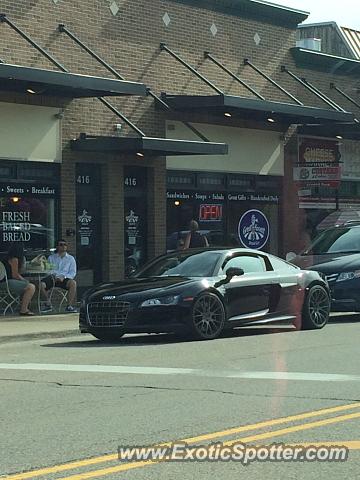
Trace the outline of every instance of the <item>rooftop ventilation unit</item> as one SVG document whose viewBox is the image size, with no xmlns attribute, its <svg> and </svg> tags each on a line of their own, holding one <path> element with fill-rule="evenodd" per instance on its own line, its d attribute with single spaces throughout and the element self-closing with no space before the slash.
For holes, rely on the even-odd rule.
<svg viewBox="0 0 360 480">
<path fill-rule="evenodd" d="M 304 38 L 297 41 L 296 44 L 297 47 L 308 49 L 308 50 L 321 51 L 321 39 L 313 38 Z"/>
</svg>

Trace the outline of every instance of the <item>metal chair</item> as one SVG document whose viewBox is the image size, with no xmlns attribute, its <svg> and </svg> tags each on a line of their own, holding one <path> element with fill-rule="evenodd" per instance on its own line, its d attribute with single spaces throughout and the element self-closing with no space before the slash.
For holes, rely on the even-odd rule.
<svg viewBox="0 0 360 480">
<path fill-rule="evenodd" d="M 9 288 L 8 280 L 6 270 L 4 264 L 0 261 L 0 305 L 4 304 L 5 306 L 3 313 L 4 316 L 10 308 L 12 313 L 14 313 L 13 306 L 14 304 L 17 305 L 20 303 L 20 295 L 13 295 Z"/>
<path fill-rule="evenodd" d="M 68 290 L 65 290 L 59 287 L 55 286 L 55 282 L 52 288 L 51 288 L 49 296 L 49 300 L 52 306 L 54 306 L 54 302 L 53 298 L 58 296 L 59 300 L 58 305 L 58 312 L 60 312 L 63 305 L 67 300 Z"/>
</svg>

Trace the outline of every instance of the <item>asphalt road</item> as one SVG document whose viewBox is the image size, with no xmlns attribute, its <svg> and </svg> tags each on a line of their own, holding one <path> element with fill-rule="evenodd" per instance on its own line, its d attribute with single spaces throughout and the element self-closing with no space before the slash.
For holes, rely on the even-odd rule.
<svg viewBox="0 0 360 480">
<path fill-rule="evenodd" d="M 39 339 L 0 344 L 0 382 L 1 387 L 0 422 L 0 476 L 11 479 L 62 479 L 81 480 L 91 478 L 118 479 L 181 479 L 238 478 L 257 479 L 273 478 L 320 479 L 359 479 L 360 463 L 360 377 L 359 343 L 360 322 L 358 317 L 339 317 L 323 330 L 314 332 L 262 329 L 242 329 L 216 341 L 202 342 L 181 341 L 170 336 L 125 336 L 118 345 L 102 344 L 89 336 Z M 235 445 L 262 446 L 277 443 L 300 447 L 337 445 L 347 447 L 348 460 L 344 462 L 314 461 L 254 461 L 245 466 L 240 460 L 222 461 L 193 461 L 190 452 L 187 461 L 119 461 L 117 454 L 119 446 L 148 446 L 184 440 L 192 447 L 224 442 L 228 446 Z"/>
</svg>

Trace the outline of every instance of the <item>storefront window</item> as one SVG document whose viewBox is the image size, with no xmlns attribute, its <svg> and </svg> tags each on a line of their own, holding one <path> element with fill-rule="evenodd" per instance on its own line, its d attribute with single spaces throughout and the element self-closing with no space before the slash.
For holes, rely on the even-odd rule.
<svg viewBox="0 0 360 480">
<path fill-rule="evenodd" d="M 55 245 L 55 200 L 49 198 L 21 197 L 13 196 L 11 197 L 0 197 L 0 216 L 1 220 L 0 227 L 0 252 L 5 253 L 13 242 L 23 242 L 26 251 L 30 254 L 34 251 L 47 251 Z"/>
<path fill-rule="evenodd" d="M 264 242 L 259 242 L 258 247 L 251 247 L 278 254 L 279 250 L 279 202 L 280 180 L 276 177 L 261 178 L 256 176 L 215 174 L 209 175 L 192 172 L 197 188 L 186 188 L 182 182 L 174 186 L 174 181 L 168 182 L 167 201 L 167 230 L 166 249 L 170 251 L 182 248 L 183 243 L 189 228 L 189 222 L 193 219 L 199 223 L 200 233 L 206 236 L 210 246 L 244 246 L 240 239 L 239 228 L 240 220 L 248 211 L 257 210 L 255 221 L 256 225 L 263 219 L 265 226 Z M 168 178 L 177 179 L 176 174 L 169 172 Z M 182 177 L 186 177 L 186 173 L 182 173 Z M 243 224 L 244 228 L 251 225 Z"/>
</svg>

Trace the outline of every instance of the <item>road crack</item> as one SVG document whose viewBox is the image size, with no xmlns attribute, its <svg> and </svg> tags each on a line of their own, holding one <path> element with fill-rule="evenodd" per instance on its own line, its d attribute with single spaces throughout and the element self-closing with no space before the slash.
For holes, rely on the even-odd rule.
<svg viewBox="0 0 360 480">
<path fill-rule="evenodd" d="M 118 389 L 141 389 L 154 391 L 173 391 L 197 393 L 212 393 L 242 397 L 255 398 L 284 398 L 318 400 L 340 401 L 359 402 L 360 398 L 338 397 L 323 397 L 296 395 L 285 395 L 263 394 L 236 392 L 227 390 L 215 389 L 198 389 L 175 387 L 162 387 L 151 385 L 113 385 L 91 384 L 75 384 L 52 381 L 43 381 L 24 379 L 2 378 L 0 381 L 27 383 L 49 385 L 64 388 L 95 388 Z M 142 396 L 147 394 L 140 394 L 132 395 L 125 394 L 122 398 L 133 396 Z"/>
</svg>

